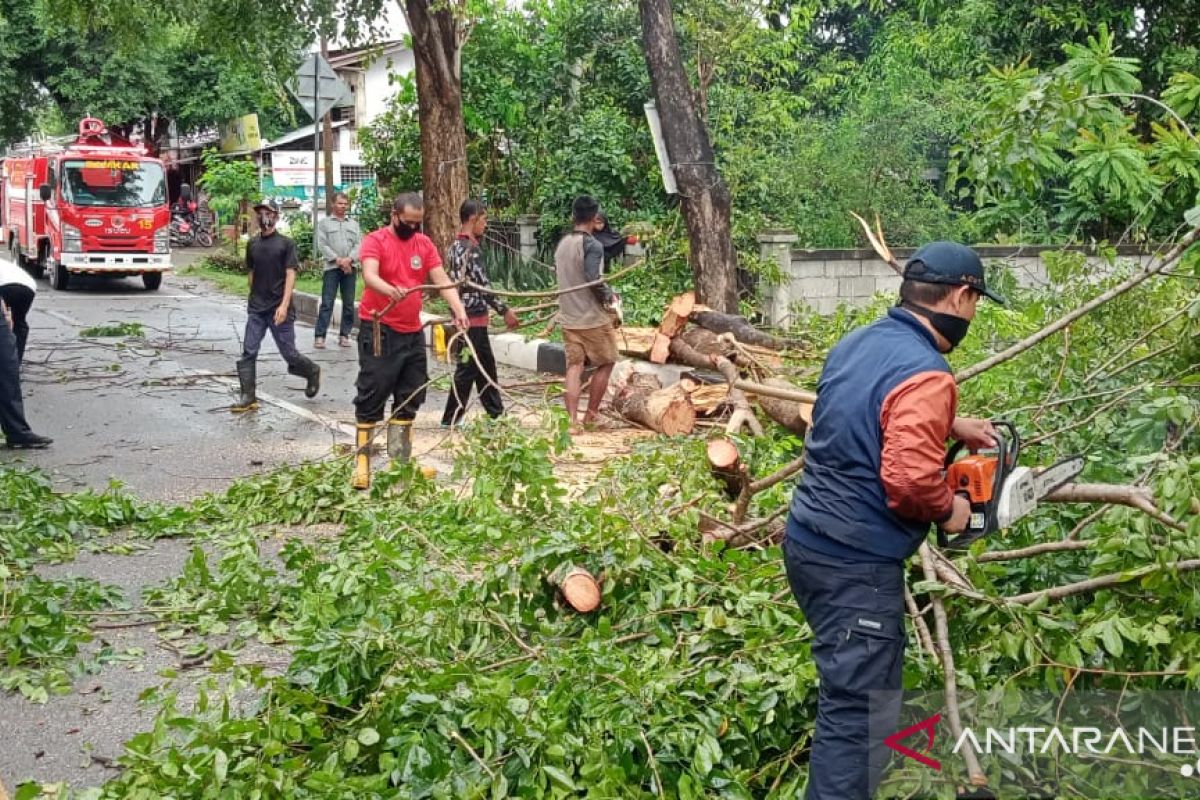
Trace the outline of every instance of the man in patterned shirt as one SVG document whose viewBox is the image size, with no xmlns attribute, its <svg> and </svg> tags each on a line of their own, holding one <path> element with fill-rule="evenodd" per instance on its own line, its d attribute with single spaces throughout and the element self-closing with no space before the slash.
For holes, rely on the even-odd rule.
<svg viewBox="0 0 1200 800">
<path fill-rule="evenodd" d="M 489 416 L 495 418 L 503 413 L 503 402 L 499 391 L 496 364 L 488 334 L 489 308 L 502 315 L 509 331 L 518 327 L 519 321 L 511 309 L 495 294 L 463 286 L 459 291 L 470 322 L 466 333 L 474 352 L 460 337 L 453 346 L 452 355 L 457 361 L 452 390 L 448 397 L 441 424 L 444 428 L 456 425 L 461 421 L 473 386 L 477 387 L 482 405 Z M 486 230 L 488 218 L 484 204 L 469 198 L 460 207 L 460 231 L 447 252 L 446 264 L 449 276 L 454 282 L 465 281 L 485 288 L 489 284 L 478 240 Z"/>
</svg>

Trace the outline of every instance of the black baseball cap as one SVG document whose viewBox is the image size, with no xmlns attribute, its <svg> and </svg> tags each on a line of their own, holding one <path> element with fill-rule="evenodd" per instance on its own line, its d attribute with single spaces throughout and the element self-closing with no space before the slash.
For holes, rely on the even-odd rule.
<svg viewBox="0 0 1200 800">
<path fill-rule="evenodd" d="M 256 204 L 253 208 L 256 211 L 263 209 L 276 213 L 278 215 L 280 211 L 280 206 L 275 200 L 264 200 Z"/>
<path fill-rule="evenodd" d="M 947 241 L 936 241 L 923 246 L 909 259 L 904 268 L 903 279 L 921 282 L 968 286 L 977 290 L 992 300 L 1002 305 L 1007 305 L 1006 299 L 986 286 L 984 266 L 978 254 L 967 246 Z"/>
</svg>

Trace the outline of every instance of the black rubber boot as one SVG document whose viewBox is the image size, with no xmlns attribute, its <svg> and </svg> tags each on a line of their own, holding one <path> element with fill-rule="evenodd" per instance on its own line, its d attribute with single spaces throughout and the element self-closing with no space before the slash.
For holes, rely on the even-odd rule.
<svg viewBox="0 0 1200 800">
<path fill-rule="evenodd" d="M 315 397 L 319 390 L 321 369 L 318 364 L 301 355 L 299 360 L 294 364 L 289 366 L 288 370 L 290 374 L 306 378 L 305 396 L 309 398 Z"/>
<path fill-rule="evenodd" d="M 247 410 L 257 405 L 256 390 L 256 359 L 243 358 L 237 362 L 237 370 L 240 386 L 240 391 L 234 406 L 235 411 Z"/>
</svg>

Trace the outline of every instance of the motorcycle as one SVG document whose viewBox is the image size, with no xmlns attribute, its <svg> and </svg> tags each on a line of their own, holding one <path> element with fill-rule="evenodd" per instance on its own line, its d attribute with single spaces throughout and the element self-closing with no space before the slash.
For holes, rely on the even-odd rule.
<svg viewBox="0 0 1200 800">
<path fill-rule="evenodd" d="M 173 213 L 169 227 L 171 247 L 188 247 L 195 243 L 196 239 L 195 232 L 195 226 L 184 214 Z"/>
<path fill-rule="evenodd" d="M 214 242 L 214 221 L 212 212 L 205 207 L 194 214 L 193 230 L 195 243 L 202 247 L 208 248 L 213 246 Z"/>
</svg>

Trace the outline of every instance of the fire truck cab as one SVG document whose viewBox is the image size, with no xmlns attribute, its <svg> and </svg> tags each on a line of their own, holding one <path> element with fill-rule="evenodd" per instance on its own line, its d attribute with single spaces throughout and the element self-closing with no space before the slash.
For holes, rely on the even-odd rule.
<svg viewBox="0 0 1200 800">
<path fill-rule="evenodd" d="M 64 147 L 39 147 L 5 157 L 0 168 L 0 242 L 7 246 L 13 259 L 38 276 L 46 272 L 53 289 L 67 290 L 71 274 L 141 275 L 146 289 L 158 290 L 164 272 L 171 268 L 169 241 L 169 208 L 163 162 L 147 155 L 145 148 L 110 134 L 99 119 L 83 119 L 75 142 Z"/>
</svg>

